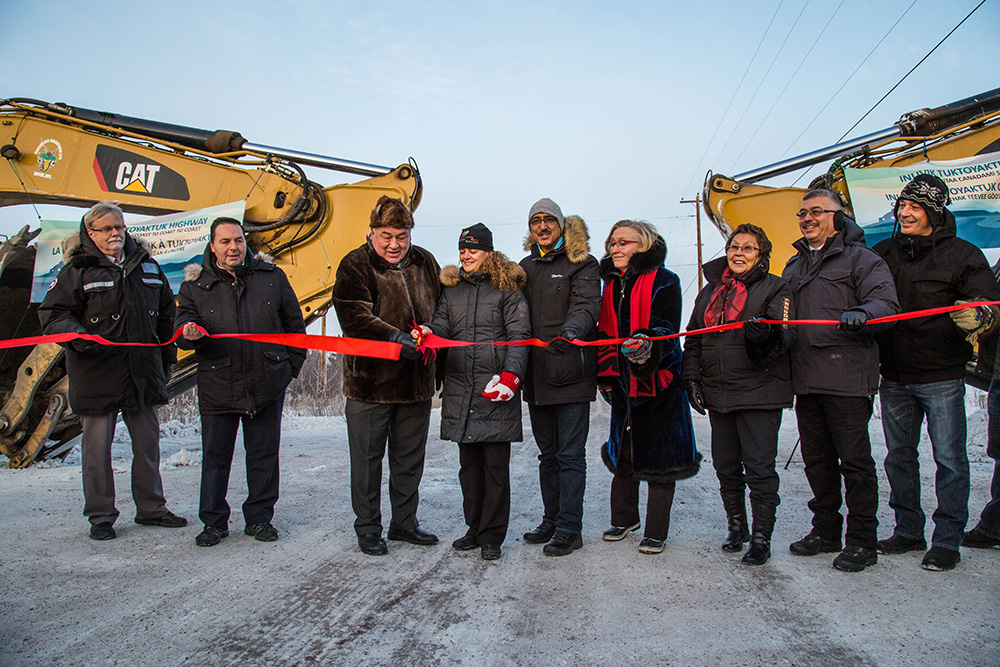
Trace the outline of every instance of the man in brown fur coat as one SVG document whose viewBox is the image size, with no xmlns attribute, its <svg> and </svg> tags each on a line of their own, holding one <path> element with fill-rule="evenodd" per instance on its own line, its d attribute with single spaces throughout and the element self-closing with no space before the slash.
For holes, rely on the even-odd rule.
<svg viewBox="0 0 1000 667">
<path fill-rule="evenodd" d="M 400 343 L 403 347 L 398 362 L 347 355 L 343 357 L 343 386 L 350 453 L 352 504 L 356 515 L 355 528 L 360 549 L 370 556 L 387 554 L 380 508 L 382 462 L 388 445 L 389 468 L 389 490 L 392 514 L 387 538 L 422 545 L 437 544 L 438 537 L 420 529 L 416 515 L 434 387 L 435 370 L 433 361 L 424 362 L 409 332 L 415 323 L 431 321 L 440 291 L 439 266 L 431 252 L 411 244 L 412 214 L 400 200 L 382 196 L 371 214 L 370 231 L 365 244 L 347 254 L 338 266 L 332 299 L 344 336 Z"/>
</svg>

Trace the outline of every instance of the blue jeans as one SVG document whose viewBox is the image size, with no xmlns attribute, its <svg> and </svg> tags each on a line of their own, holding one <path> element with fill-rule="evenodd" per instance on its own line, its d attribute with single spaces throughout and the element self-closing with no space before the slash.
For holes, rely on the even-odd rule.
<svg viewBox="0 0 1000 667">
<path fill-rule="evenodd" d="M 925 414 L 936 467 L 936 492 L 938 505 L 933 514 L 934 528 L 931 545 L 958 551 L 967 521 L 970 490 L 970 471 L 966 448 L 967 430 L 964 399 L 965 387 L 961 379 L 918 384 L 903 385 L 883 379 L 880 388 L 883 428 L 888 452 L 884 464 L 891 490 L 890 506 L 895 512 L 896 525 L 893 533 L 911 539 L 923 539 L 925 518 L 920 499 L 921 488 L 918 457 L 918 445 Z"/>
</svg>

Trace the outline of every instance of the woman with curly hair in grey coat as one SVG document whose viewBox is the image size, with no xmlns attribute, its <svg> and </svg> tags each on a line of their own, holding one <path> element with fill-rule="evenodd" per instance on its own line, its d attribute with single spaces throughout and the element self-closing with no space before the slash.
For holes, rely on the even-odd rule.
<svg viewBox="0 0 1000 667">
<path fill-rule="evenodd" d="M 458 442 L 460 451 L 460 479 L 467 533 L 452 543 L 459 552 L 480 548 L 483 560 L 497 560 L 508 528 L 510 504 L 509 460 L 511 441 L 522 441 L 520 385 L 526 371 L 528 348 L 524 346 L 472 345 L 450 348 L 445 356 L 442 401 L 441 438 Z M 528 308 L 523 293 L 524 271 L 493 248 L 492 234 L 486 226 L 480 223 L 463 230 L 459 240 L 461 266 L 448 266 L 440 272 L 443 290 L 431 323 L 412 332 L 415 338 L 431 333 L 453 340 L 476 343 L 522 340 L 530 337 Z"/>
</svg>

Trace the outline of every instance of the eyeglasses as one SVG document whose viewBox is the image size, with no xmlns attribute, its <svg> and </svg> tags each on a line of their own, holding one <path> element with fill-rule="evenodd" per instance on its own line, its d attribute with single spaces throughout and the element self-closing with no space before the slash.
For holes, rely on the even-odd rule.
<svg viewBox="0 0 1000 667">
<path fill-rule="evenodd" d="M 105 235 L 114 232 L 116 232 L 120 234 L 124 232 L 125 228 L 124 225 L 113 225 L 108 227 L 98 228 L 91 228 L 90 231 L 94 233 Z"/>
<path fill-rule="evenodd" d="M 553 224 L 557 224 L 558 222 L 557 218 L 549 215 L 543 216 L 535 216 L 529 221 L 529 225 L 534 226 L 538 226 L 542 224 L 550 225 Z"/>
<path fill-rule="evenodd" d="M 817 207 L 815 207 L 807 210 L 805 209 L 800 210 L 795 214 L 798 219 L 804 219 L 808 215 L 814 218 L 817 218 L 821 215 L 827 213 L 837 213 L 833 210 L 824 209 Z"/>
<path fill-rule="evenodd" d="M 748 254 L 759 251 L 759 247 L 752 246 L 746 245 L 748 246 L 731 245 L 726 249 L 727 253 L 734 254 L 741 253 L 745 255 Z"/>
<path fill-rule="evenodd" d="M 639 243 L 639 241 L 633 240 L 620 240 L 618 241 L 610 241 L 605 245 L 609 251 L 613 248 L 617 247 L 618 248 L 624 249 L 627 245 L 632 244 Z"/>
</svg>

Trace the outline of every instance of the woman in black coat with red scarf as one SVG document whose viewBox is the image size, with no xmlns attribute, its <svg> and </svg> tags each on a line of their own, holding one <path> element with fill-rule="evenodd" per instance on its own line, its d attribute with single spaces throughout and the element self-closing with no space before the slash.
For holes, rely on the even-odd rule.
<svg viewBox="0 0 1000 667">
<path fill-rule="evenodd" d="M 601 393 L 612 406 L 610 436 L 602 451 L 603 460 L 614 475 L 611 488 L 611 528 L 602 535 L 605 541 L 618 541 L 639 527 L 639 483 L 646 480 L 649 486 L 644 534 L 638 551 L 653 554 L 664 551 L 676 481 L 697 474 L 701 457 L 696 450 L 690 411 L 685 391 L 680 382 L 681 348 L 678 339 L 649 340 L 679 333 L 682 296 L 677 275 L 663 267 L 667 246 L 650 223 L 622 220 L 613 226 L 606 242 L 607 255 L 600 264 L 605 284 L 598 326 L 602 339 L 628 338 L 622 344 L 599 347 L 598 380 Z"/>
<path fill-rule="evenodd" d="M 741 562 L 760 566 L 770 557 L 770 541 L 778 499 L 779 480 L 775 465 L 782 409 L 792 405 L 788 349 L 794 339 L 794 328 L 761 322 L 794 319 L 790 289 L 786 281 L 768 272 L 771 244 L 762 228 L 743 223 L 733 231 L 726 244 L 726 257 L 713 260 L 703 266 L 709 284 L 698 294 L 688 326 L 688 331 L 742 321 L 742 328 L 685 337 L 683 375 L 692 407 L 704 415 L 707 408 L 712 428 L 712 456 L 729 525 L 729 533 L 721 548 L 727 552 L 739 552 L 748 540 L 751 544 Z M 752 539 L 748 526 L 744 495 L 749 486 L 753 521 Z"/>
</svg>

